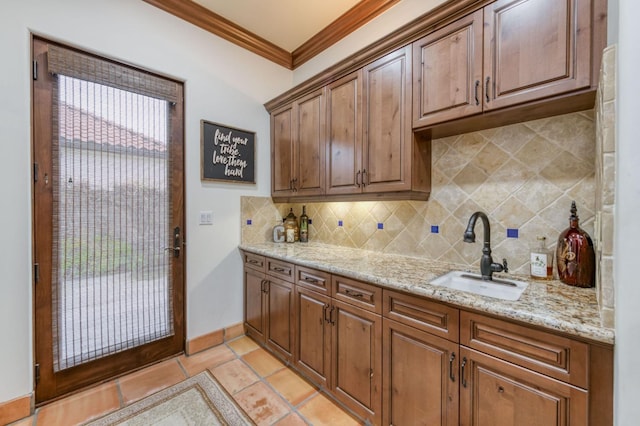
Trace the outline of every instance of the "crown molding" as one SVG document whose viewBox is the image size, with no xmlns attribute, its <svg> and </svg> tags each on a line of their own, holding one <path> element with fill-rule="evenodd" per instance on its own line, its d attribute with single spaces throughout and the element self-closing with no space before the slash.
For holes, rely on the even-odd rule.
<svg viewBox="0 0 640 426">
<path fill-rule="evenodd" d="M 247 30 L 229 20 L 190 0 L 142 0 L 147 3 L 186 21 L 284 67 L 292 70 L 326 49 L 382 13 L 401 0 L 363 0 L 354 6 L 294 51 L 290 52 Z"/>
<path fill-rule="evenodd" d="M 401 0 L 362 0 L 318 33 L 292 52 L 292 61 L 294 69 L 306 62 L 315 56 L 362 26 L 384 12 Z"/>
<path fill-rule="evenodd" d="M 257 35 L 250 32 L 236 24 L 204 7 L 190 0 L 142 0 L 148 3 L 222 38 L 286 68 L 293 69 L 291 53 Z"/>
</svg>

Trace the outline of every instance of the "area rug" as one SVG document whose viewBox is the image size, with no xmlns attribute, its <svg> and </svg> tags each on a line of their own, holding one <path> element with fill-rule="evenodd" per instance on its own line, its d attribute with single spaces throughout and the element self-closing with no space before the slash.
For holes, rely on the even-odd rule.
<svg viewBox="0 0 640 426">
<path fill-rule="evenodd" d="M 173 386 L 87 424 L 93 426 L 121 425 L 134 426 L 152 425 L 171 426 L 194 425 L 251 425 L 255 424 L 245 412 L 237 405 L 233 399 L 209 372 L 205 371 Z"/>
</svg>

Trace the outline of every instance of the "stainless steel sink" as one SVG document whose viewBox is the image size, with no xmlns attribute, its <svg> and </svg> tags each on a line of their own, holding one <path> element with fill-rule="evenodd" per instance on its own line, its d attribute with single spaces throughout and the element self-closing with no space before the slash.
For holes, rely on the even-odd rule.
<svg viewBox="0 0 640 426">
<path fill-rule="evenodd" d="M 461 271 L 453 271 L 441 276 L 430 282 L 430 284 L 490 297 L 506 300 L 515 301 L 519 299 L 522 293 L 527 287 L 529 283 L 510 279 L 494 278 L 491 281 L 485 280 L 479 275 Z"/>
</svg>

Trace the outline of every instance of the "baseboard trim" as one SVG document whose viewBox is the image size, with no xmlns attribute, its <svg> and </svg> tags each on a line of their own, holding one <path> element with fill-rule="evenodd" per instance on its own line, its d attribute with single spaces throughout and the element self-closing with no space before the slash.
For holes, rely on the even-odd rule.
<svg viewBox="0 0 640 426">
<path fill-rule="evenodd" d="M 191 339 L 186 342 L 186 349 L 185 351 L 188 356 L 216 346 L 240 336 L 244 335 L 244 327 L 243 323 L 238 323 Z"/>
<path fill-rule="evenodd" d="M 6 402 L 0 403 L 0 425 L 8 424 L 27 417 L 31 415 L 33 405 L 32 398 L 33 394 L 29 394 Z"/>
</svg>

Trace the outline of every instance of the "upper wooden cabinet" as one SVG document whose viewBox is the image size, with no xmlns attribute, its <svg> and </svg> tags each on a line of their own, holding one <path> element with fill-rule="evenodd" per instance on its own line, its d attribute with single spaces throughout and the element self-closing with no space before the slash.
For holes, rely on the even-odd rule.
<svg viewBox="0 0 640 426">
<path fill-rule="evenodd" d="M 598 37 L 594 37 L 592 3 L 596 4 L 595 10 L 601 7 L 599 1 L 583 0 L 499 0 L 424 37 L 413 44 L 414 58 L 414 85 L 413 128 L 421 128 L 464 117 L 591 88 L 597 78 L 592 67 L 595 55 L 599 55 L 602 47 Z M 527 118 L 526 113 L 520 113 L 520 120 Z"/>
<path fill-rule="evenodd" d="M 324 193 L 325 173 L 325 97 L 323 88 L 312 93 L 276 111 L 271 114 L 272 168 L 272 197 L 305 196 L 320 195 Z"/>
<path fill-rule="evenodd" d="M 413 45 L 414 64 L 413 81 L 413 127 L 419 127 L 482 112 L 482 38 L 483 34 L 482 25 L 483 12 L 480 10 L 416 41 Z"/>
</svg>

